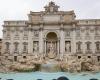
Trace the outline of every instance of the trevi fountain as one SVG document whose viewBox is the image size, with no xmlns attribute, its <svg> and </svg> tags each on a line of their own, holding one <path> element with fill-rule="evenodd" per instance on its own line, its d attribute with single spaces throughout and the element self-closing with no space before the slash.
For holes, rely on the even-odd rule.
<svg viewBox="0 0 100 80">
<path fill-rule="evenodd" d="M 29 20 L 25 21 L 4 21 L 3 30 L 2 50 L 2 54 L 0 54 L 0 80 L 100 80 L 100 30 L 99 25 L 100 27 L 100 21 L 99 19 L 83 20 L 79 20 L 75 19 L 75 15 L 74 11 L 60 11 L 58 10 L 59 6 L 57 6 L 54 2 L 50 1 L 49 4 L 44 7 L 46 11 L 37 12 L 33 12 L 31 11 L 29 15 L 28 13 Z"/>
</svg>

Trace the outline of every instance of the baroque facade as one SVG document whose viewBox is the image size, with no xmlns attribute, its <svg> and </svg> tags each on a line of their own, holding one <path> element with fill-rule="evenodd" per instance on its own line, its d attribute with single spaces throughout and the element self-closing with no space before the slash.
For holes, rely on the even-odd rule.
<svg viewBox="0 0 100 80">
<path fill-rule="evenodd" d="M 14 61 L 16 61 L 23 58 L 31 58 L 38 57 L 43 57 L 51 59 L 58 59 L 56 58 L 63 59 L 65 56 L 66 61 L 76 58 L 80 60 L 81 59 L 91 59 L 95 62 L 100 62 L 100 19 L 86 19 L 80 20 L 76 19 L 76 17 L 74 11 L 60 11 L 58 10 L 59 6 L 55 5 L 55 3 L 54 2 L 50 2 L 47 6 L 43 7 L 45 8 L 45 11 L 37 12 L 33 12 L 31 11 L 29 15 L 28 13 L 28 20 L 24 21 L 4 21 L 3 30 L 3 40 L 2 45 L 3 43 L 2 53 L 2 57 L 5 59 L 10 59 Z"/>
</svg>

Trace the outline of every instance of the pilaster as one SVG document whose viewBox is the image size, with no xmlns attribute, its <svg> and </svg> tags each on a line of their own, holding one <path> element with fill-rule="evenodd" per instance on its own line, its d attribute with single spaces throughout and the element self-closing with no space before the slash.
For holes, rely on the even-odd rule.
<svg viewBox="0 0 100 80">
<path fill-rule="evenodd" d="M 43 39 L 43 25 L 41 23 L 39 31 L 39 52 L 40 54 L 44 52 L 43 49 L 44 51 L 43 42 L 44 44 Z"/>
<path fill-rule="evenodd" d="M 31 25 L 29 25 L 29 30 L 28 43 L 28 52 L 29 54 L 33 54 L 33 45 L 32 36 L 31 32 L 32 33 Z"/>
<path fill-rule="evenodd" d="M 65 50 L 65 46 L 64 33 L 64 29 L 63 24 L 61 24 L 60 33 L 60 54 L 64 54 Z"/>
<path fill-rule="evenodd" d="M 76 41 L 75 38 L 76 40 L 76 36 L 75 33 L 76 35 L 75 28 L 75 24 L 72 25 L 71 34 L 72 39 L 71 42 L 71 53 L 76 53 Z"/>
</svg>

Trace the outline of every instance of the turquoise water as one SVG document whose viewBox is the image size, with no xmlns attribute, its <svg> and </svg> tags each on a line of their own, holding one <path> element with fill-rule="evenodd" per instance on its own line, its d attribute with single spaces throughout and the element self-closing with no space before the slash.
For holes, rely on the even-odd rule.
<svg viewBox="0 0 100 80">
<path fill-rule="evenodd" d="M 95 74 L 91 73 L 93 74 L 89 73 L 73 73 L 59 72 L 54 73 L 40 72 L 31 72 L 29 73 L 11 73 L 3 74 L 5 73 L 0 73 L 0 78 L 3 78 L 1 80 L 11 79 L 18 80 L 38 80 L 36 79 L 48 80 L 57 79 L 58 77 L 65 76 L 68 78 L 70 79 L 68 80 L 88 80 L 92 78 L 96 78 L 100 80 L 100 73 L 93 73 Z"/>
</svg>

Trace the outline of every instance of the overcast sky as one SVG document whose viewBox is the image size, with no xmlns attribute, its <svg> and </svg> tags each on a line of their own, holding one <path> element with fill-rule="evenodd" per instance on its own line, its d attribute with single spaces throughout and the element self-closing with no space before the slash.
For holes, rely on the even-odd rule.
<svg viewBox="0 0 100 80">
<path fill-rule="evenodd" d="M 0 39 L 2 36 L 2 29 L 3 21 L 6 20 L 26 20 L 28 19 L 27 14 L 29 14 L 30 11 L 41 11 L 45 9 L 43 7 L 47 4 L 49 3 L 47 2 L 53 1 L 58 5 L 60 6 L 60 10 L 68 11 L 73 10 L 75 11 L 76 17 L 76 18 L 81 19 L 89 19 L 87 18 L 92 19 L 100 19 L 100 0 L 0 0 Z"/>
</svg>

